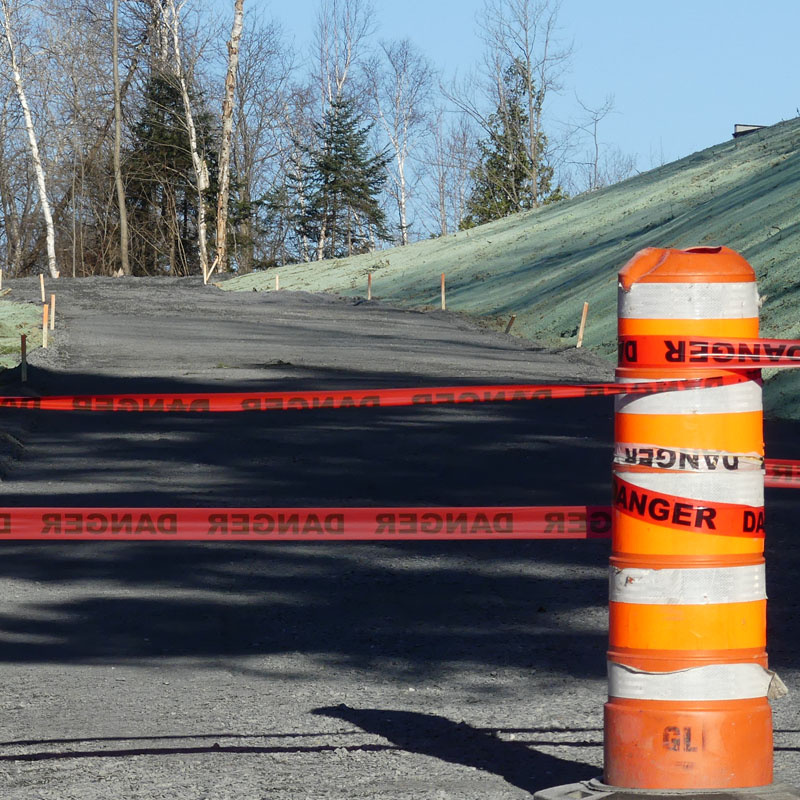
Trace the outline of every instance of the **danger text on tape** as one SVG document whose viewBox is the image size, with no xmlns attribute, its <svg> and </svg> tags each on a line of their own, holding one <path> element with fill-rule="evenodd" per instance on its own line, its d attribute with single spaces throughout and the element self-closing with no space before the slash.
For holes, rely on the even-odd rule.
<svg viewBox="0 0 800 800">
<path fill-rule="evenodd" d="M 764 538 L 764 507 L 724 503 L 713 503 L 663 494 L 636 486 L 614 475 L 613 484 L 614 508 L 618 512 L 655 525 L 706 534 L 759 538 Z"/>
<path fill-rule="evenodd" d="M 269 508 L 145 509 L 117 508 L 32 508 L 4 509 L 0 514 L 0 538 L 17 539 L 62 540 L 67 539 L 232 541 L 237 540 L 292 540 L 305 541 L 330 540 L 511 539 L 561 539 L 606 538 L 610 535 L 611 515 L 609 508 L 589 506 L 561 507 L 419 508 L 364 508 L 314 509 Z"/>
</svg>

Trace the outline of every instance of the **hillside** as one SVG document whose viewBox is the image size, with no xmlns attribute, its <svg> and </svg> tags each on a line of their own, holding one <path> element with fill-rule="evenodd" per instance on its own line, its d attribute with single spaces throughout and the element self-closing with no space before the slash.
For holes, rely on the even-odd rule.
<svg viewBox="0 0 800 800">
<path fill-rule="evenodd" d="M 584 345 L 609 357 L 614 353 L 617 269 L 641 248 L 724 244 L 742 253 L 756 269 L 763 298 L 762 331 L 768 337 L 800 338 L 800 320 L 795 313 L 797 260 L 800 253 L 798 206 L 800 199 L 800 119 L 794 119 L 715 146 L 600 191 L 435 240 L 346 259 L 288 266 L 279 269 L 281 289 L 337 292 L 344 295 L 366 295 L 367 273 L 373 272 L 373 297 L 398 306 L 421 308 L 439 305 L 439 273 L 446 272 L 448 309 L 484 318 L 490 326 L 504 326 L 511 313 L 517 314 L 513 334 L 555 346 L 573 345 L 584 300 L 590 300 L 589 320 Z M 219 284 L 226 290 L 274 289 L 275 270 L 238 277 Z M 784 374 L 771 388 L 772 397 L 785 413 L 792 404 L 794 378 Z"/>
</svg>

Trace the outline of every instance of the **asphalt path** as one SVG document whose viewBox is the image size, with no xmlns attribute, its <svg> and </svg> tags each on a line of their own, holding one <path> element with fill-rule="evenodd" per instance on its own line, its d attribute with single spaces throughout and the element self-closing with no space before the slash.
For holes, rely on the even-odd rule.
<svg viewBox="0 0 800 800">
<path fill-rule="evenodd" d="M 0 784 L 5 798 L 472 798 L 524 798 L 541 788 L 593 777 L 601 772 L 605 664 L 608 542 L 603 541 L 573 542 L 268 543 L 251 544 L 6 543 L 0 565 Z M 215 415 L 4 411 L 0 448 L 5 506 L 380 506 L 606 504 L 609 500 L 613 401 L 601 398 L 450 407 L 374 408 Z M 485 330 L 455 313 L 400 311 L 377 303 L 289 292 L 225 293 L 191 279 L 95 279 L 58 281 L 55 346 L 32 354 L 28 392 L 46 394 L 318 389 L 610 380 L 610 365 L 578 350 L 554 351 Z M 771 663 L 790 687 L 799 685 L 796 577 L 799 559 L 790 491 L 769 494 Z M 792 695 L 776 704 L 776 764 L 784 778 L 799 782 L 800 721 Z M 796 457 L 797 425 L 775 422 L 766 431 L 772 457 Z M 38 280 L 7 281 L 15 300 L 38 302 Z"/>
</svg>

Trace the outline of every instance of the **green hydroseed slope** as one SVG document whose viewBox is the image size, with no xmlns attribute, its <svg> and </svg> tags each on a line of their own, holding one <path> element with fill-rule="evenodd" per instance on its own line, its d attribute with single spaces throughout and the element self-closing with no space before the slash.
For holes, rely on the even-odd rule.
<svg viewBox="0 0 800 800">
<path fill-rule="evenodd" d="M 765 336 L 799 338 L 797 259 L 800 249 L 800 120 L 791 120 L 712 147 L 600 191 L 435 240 L 347 259 L 289 266 L 279 269 L 281 289 L 336 292 L 345 295 L 366 295 L 367 273 L 373 272 L 373 297 L 396 305 L 419 308 L 439 305 L 439 275 L 446 272 L 448 309 L 486 318 L 492 325 L 503 326 L 512 312 L 518 316 L 512 333 L 553 345 L 573 345 L 584 300 L 591 302 L 584 346 L 609 356 L 614 353 L 617 270 L 637 251 L 647 246 L 678 247 L 724 244 L 742 253 L 755 268 L 763 298 L 762 329 Z M 770 397 L 786 412 L 794 409 L 795 372 L 780 375 L 770 388 Z M 227 290 L 274 289 L 274 270 L 235 278 L 220 284 Z"/>
</svg>

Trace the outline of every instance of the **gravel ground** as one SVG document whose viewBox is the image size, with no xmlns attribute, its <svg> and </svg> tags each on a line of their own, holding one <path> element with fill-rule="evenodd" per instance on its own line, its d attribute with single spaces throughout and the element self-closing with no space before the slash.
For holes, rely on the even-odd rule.
<svg viewBox="0 0 800 800">
<path fill-rule="evenodd" d="M 525 798 L 538 789 L 600 775 L 602 758 L 608 543 L 594 541 L 313 544 L 7 543 L 0 566 L 0 785 L 3 798 L 137 798 L 258 799 Z M 536 505 L 608 502 L 612 406 L 607 397 L 531 404 L 216 415 L 5 413 L 0 440 L 4 501 L 7 506 Z M 296 389 L 610 379 L 609 364 L 576 350 L 555 352 L 478 328 L 453 314 L 401 311 L 378 304 L 298 293 L 222 293 L 195 280 L 96 279 L 58 282 L 56 347 L 32 354 L 30 388 L 44 393 Z M 771 661 L 791 689 L 800 686 L 796 577 L 800 564 L 790 491 L 769 494 Z M 776 764 L 783 779 L 799 783 L 800 718 L 792 695 L 775 704 Z M 797 424 L 777 423 L 766 431 L 772 457 L 796 457 Z M 38 302 L 37 281 L 9 281 L 14 299 Z"/>
</svg>

